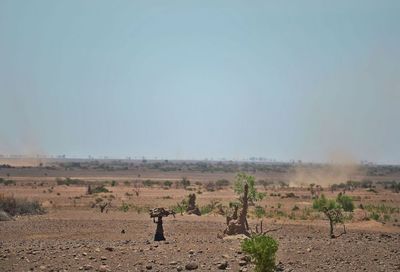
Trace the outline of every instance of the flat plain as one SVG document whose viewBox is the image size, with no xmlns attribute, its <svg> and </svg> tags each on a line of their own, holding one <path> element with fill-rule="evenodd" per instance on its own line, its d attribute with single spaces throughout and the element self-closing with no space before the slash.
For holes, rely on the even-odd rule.
<svg viewBox="0 0 400 272">
<path fill-rule="evenodd" d="M 15 167 L 4 164 L 0 171 L 0 193 L 3 197 L 12 196 L 16 198 L 38 201 L 45 209 L 45 214 L 16 216 L 11 221 L 0 221 L 0 271 L 177 271 L 190 269 L 191 264 L 198 271 L 252 271 L 253 265 L 241 250 L 240 244 L 243 236 L 223 236 L 230 204 L 238 199 L 232 187 L 237 173 L 243 171 L 256 177 L 257 191 L 265 193 L 265 198 L 251 206 L 248 221 L 251 229 L 263 222 L 264 229 L 271 230 L 268 234 L 276 238 L 280 246 L 277 255 L 278 271 L 400 271 L 400 194 L 390 187 L 400 180 L 400 166 L 363 166 L 343 167 L 323 165 L 215 162 L 125 161 L 83 161 L 52 161 L 37 165 Z M 328 236 L 329 224 L 323 214 L 312 209 L 312 191 L 332 199 L 342 192 L 354 199 L 355 208 L 345 222 L 347 233 L 333 239 Z M 164 219 L 165 242 L 153 242 L 155 226 L 147 211 L 156 207 L 170 208 L 177 211 L 175 217 L 170 216 Z M 180 212 L 179 207 L 191 192 L 196 194 L 196 203 L 202 213 L 201 217 Z M 93 189 L 100 188 L 106 189 L 88 195 L 88 185 Z M 341 234 L 342 228 L 339 223 L 335 229 L 335 234 Z M 104 203 L 108 204 L 102 213 L 99 207 Z"/>
</svg>

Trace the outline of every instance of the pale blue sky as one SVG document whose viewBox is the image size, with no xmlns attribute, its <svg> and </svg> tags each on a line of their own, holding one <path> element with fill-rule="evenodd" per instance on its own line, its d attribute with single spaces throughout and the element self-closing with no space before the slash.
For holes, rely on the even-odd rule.
<svg viewBox="0 0 400 272">
<path fill-rule="evenodd" d="M 36 154 L 80 156 L 155 156 L 173 158 L 237 158 L 260 156 L 281 160 L 300 159 L 307 161 L 323 161 L 337 159 L 400 163 L 400 1 L 233 1 L 186 1 L 80 1 L 36 1 L 0 0 L 0 154 Z"/>
</svg>

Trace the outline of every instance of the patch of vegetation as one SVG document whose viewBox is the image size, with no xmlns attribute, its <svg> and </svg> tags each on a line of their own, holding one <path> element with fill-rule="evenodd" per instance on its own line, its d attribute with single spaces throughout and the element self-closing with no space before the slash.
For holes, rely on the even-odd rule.
<svg viewBox="0 0 400 272">
<path fill-rule="evenodd" d="M 266 216 L 266 212 L 265 209 L 261 206 L 257 205 L 256 207 L 255 205 L 254 213 L 257 218 L 261 218 Z"/>
<path fill-rule="evenodd" d="M 1 210 L 12 216 L 21 215 L 26 215 L 43 214 L 44 210 L 40 203 L 37 201 L 31 201 L 31 200 L 15 198 L 14 196 L 6 196 L 0 195 L 0 210 Z"/>
<path fill-rule="evenodd" d="M 292 211 L 296 211 L 300 209 L 297 205 L 294 205 L 292 209 Z"/>
<path fill-rule="evenodd" d="M 128 212 L 130 208 L 130 205 L 124 202 L 123 202 L 119 208 L 118 208 L 119 210 L 124 212 Z"/>
<path fill-rule="evenodd" d="M 13 180 L 6 179 L 0 178 L 0 184 L 4 184 L 5 186 L 12 185 L 16 185 L 16 182 Z"/>
<path fill-rule="evenodd" d="M 348 196 L 344 194 L 339 193 L 339 195 L 337 197 L 336 201 L 340 204 L 344 211 L 349 212 L 353 212 L 354 208 L 354 205 L 352 197 Z"/>
<path fill-rule="evenodd" d="M 167 188 L 171 188 L 171 187 L 173 183 L 172 181 L 167 180 L 165 181 L 164 182 L 164 186 Z"/>
<path fill-rule="evenodd" d="M 148 187 L 153 187 L 155 185 L 159 185 L 159 182 L 157 181 L 152 180 L 148 179 L 146 180 L 145 180 L 142 182 L 143 186 Z"/>
<path fill-rule="evenodd" d="M 185 177 L 184 176 L 180 182 L 180 184 L 184 189 L 185 187 L 185 189 L 191 185 L 191 184 L 190 180 Z"/>
<path fill-rule="evenodd" d="M 188 206 L 188 200 L 189 199 L 185 198 L 180 202 L 178 203 L 174 206 L 170 207 L 170 209 L 176 213 L 180 213 L 182 215 L 186 210 Z"/>
<path fill-rule="evenodd" d="M 244 192 L 243 189 L 245 184 L 247 183 L 248 185 L 248 198 L 250 203 L 254 203 L 254 202 L 262 200 L 266 195 L 265 193 L 259 192 L 256 189 L 255 184 L 255 180 L 254 176 L 247 175 L 244 173 L 238 173 L 236 177 L 236 180 L 234 184 L 234 191 L 237 195 L 241 196 Z"/>
<path fill-rule="evenodd" d="M 241 247 L 243 251 L 251 256 L 255 264 L 255 272 L 271 272 L 275 271 L 275 256 L 278 249 L 278 242 L 273 238 L 269 236 L 263 235 L 254 235 L 249 238 L 250 239 L 246 239 L 241 243 Z"/>
<path fill-rule="evenodd" d="M 229 180 L 224 179 L 220 179 L 216 181 L 215 184 L 218 189 L 221 189 L 225 187 L 228 187 L 230 184 Z"/>
<path fill-rule="evenodd" d="M 211 203 L 200 207 L 200 213 L 203 215 L 211 213 L 214 209 L 215 208 L 213 204 Z"/>
<path fill-rule="evenodd" d="M 103 185 L 99 186 L 98 186 L 93 189 L 92 188 L 92 192 L 93 194 L 98 193 L 106 193 L 111 192 Z"/>
<path fill-rule="evenodd" d="M 344 217 L 342 213 L 343 208 L 342 207 L 340 203 L 339 203 L 334 199 L 328 199 L 322 194 L 321 196 L 314 199 L 313 204 L 313 208 L 319 211 L 319 212 L 323 212 L 329 221 L 330 225 L 330 236 L 331 238 L 335 238 L 334 231 L 334 226 L 338 223 L 344 224 L 343 225 L 344 230 L 343 234 L 346 233 L 344 222 Z"/>
<path fill-rule="evenodd" d="M 113 187 L 119 184 L 114 180 L 111 181 L 111 186 Z"/>
<path fill-rule="evenodd" d="M 83 185 L 84 183 L 84 181 L 79 179 L 75 179 L 67 178 L 63 179 L 61 178 L 57 178 L 56 181 L 57 185 L 68 185 L 66 186 L 75 185 Z"/>
<path fill-rule="evenodd" d="M 377 205 L 370 204 L 363 206 L 365 207 L 363 208 L 369 212 L 369 218 L 373 220 L 380 221 L 384 221 L 386 222 L 391 220 L 392 218 L 391 214 L 399 214 L 400 212 L 400 208 L 398 207 L 394 207 L 387 205 L 383 204 Z"/>
</svg>

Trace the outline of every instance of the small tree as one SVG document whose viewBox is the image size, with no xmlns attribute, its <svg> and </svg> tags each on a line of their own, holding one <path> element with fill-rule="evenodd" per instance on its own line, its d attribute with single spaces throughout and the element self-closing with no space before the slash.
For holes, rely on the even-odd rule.
<svg viewBox="0 0 400 272">
<path fill-rule="evenodd" d="M 241 245 L 242 250 L 251 256 L 255 264 L 255 272 L 274 272 L 276 267 L 275 262 L 275 255 L 278 249 L 278 242 L 270 236 L 262 235 L 253 235 L 249 238 L 244 240 Z"/>
<path fill-rule="evenodd" d="M 238 206 L 235 207 L 234 216 L 227 216 L 227 227 L 224 232 L 224 233 L 228 235 L 243 234 L 250 236 L 249 228 L 247 220 L 247 215 L 249 206 L 249 202 L 252 202 L 260 200 L 266 195 L 256 191 L 255 184 L 255 180 L 253 176 L 247 175 L 243 173 L 239 173 L 237 176 L 234 189 L 239 198 L 241 209 L 238 215 Z"/>
<path fill-rule="evenodd" d="M 333 238 L 337 238 L 334 234 L 334 227 L 337 223 L 341 223 L 343 226 L 344 232 L 337 237 L 341 235 L 346 233 L 346 229 L 344 223 L 344 217 L 342 213 L 342 208 L 340 204 L 334 199 L 327 199 L 323 194 L 319 197 L 314 199 L 313 204 L 313 208 L 321 212 L 323 212 L 328 219 L 330 224 L 330 237 Z"/>
<path fill-rule="evenodd" d="M 258 192 L 255 186 L 255 180 L 254 176 L 248 175 L 244 173 L 238 173 L 236 177 L 236 180 L 234 184 L 234 191 L 237 195 L 242 196 L 243 196 L 245 184 L 249 185 L 248 186 L 248 201 L 252 204 L 254 204 L 254 202 L 262 200 L 266 195 L 265 193 Z"/>
</svg>

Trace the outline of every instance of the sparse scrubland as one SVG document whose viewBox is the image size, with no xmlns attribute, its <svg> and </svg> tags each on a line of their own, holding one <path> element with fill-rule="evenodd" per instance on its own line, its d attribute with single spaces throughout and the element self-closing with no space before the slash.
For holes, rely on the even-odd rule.
<svg viewBox="0 0 400 272">
<path fill-rule="evenodd" d="M 330 166 L 322 165 L 268 164 L 248 163 L 170 162 L 82 161 L 55 163 L 38 167 L 4 167 L 0 169 L 0 219 L 7 220 L 0 222 L 0 266 L 3 271 L 75 271 L 82 270 L 105 271 L 177 271 L 184 270 L 211 271 L 223 270 L 242 271 L 396 271 L 400 268 L 398 256 L 400 240 L 400 166 L 359 166 L 348 180 L 336 179 L 329 175 L 320 183 L 316 180 L 305 181 L 304 171 L 319 173 Z M 163 207 L 175 212 L 176 216 L 164 220 L 165 242 L 153 242 L 155 226 L 149 216 L 149 209 Z"/>
</svg>

